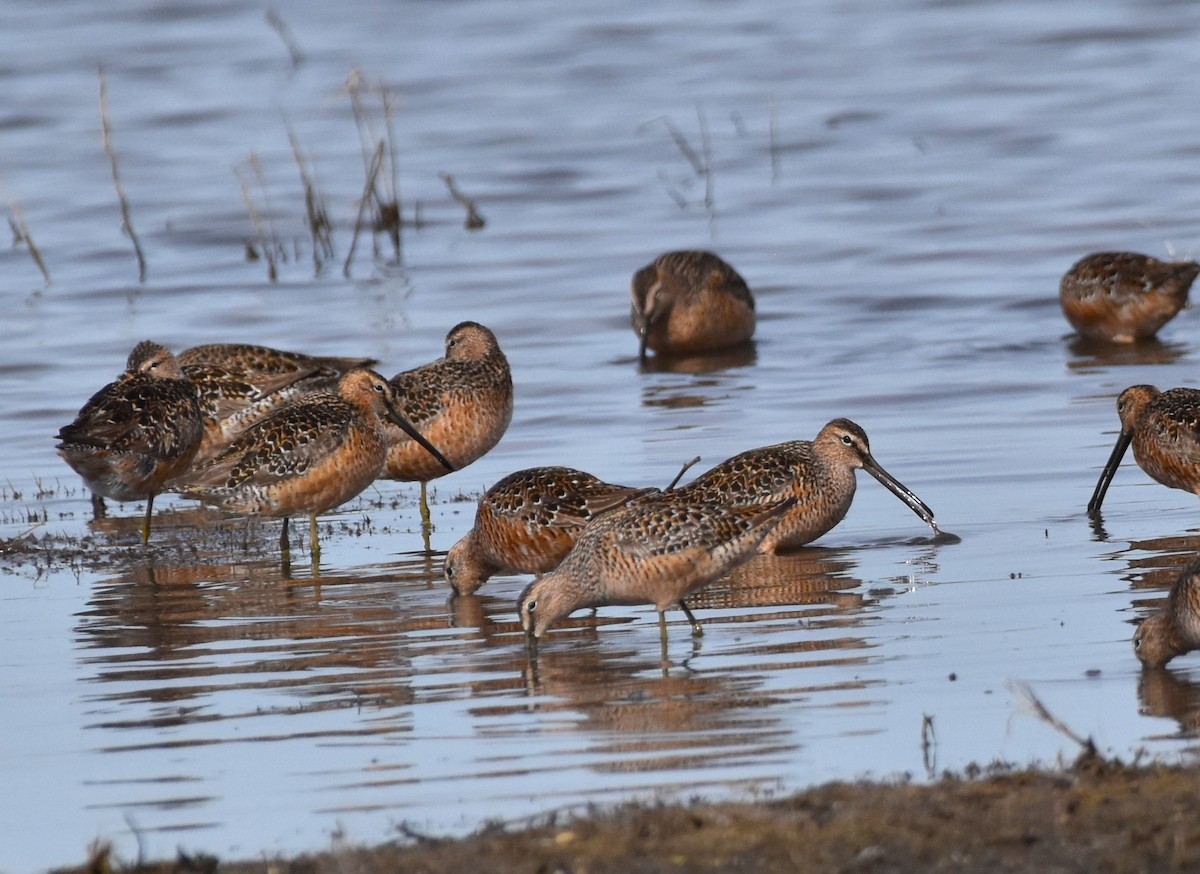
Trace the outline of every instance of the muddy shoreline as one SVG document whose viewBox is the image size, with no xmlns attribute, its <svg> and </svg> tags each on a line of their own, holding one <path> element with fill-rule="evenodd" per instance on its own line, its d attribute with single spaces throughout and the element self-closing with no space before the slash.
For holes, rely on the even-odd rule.
<svg viewBox="0 0 1200 874">
<path fill-rule="evenodd" d="M 395 842 L 368 848 L 348 846 L 317 854 L 239 862 L 183 850 L 175 859 L 140 863 L 112 858 L 101 846 L 82 867 L 58 870 L 96 874 L 112 872 L 227 872 L 231 874 L 293 874 L 478 871 L 580 874 L 589 872 L 741 871 L 746 872 L 919 872 L 959 871 L 1114 872 L 1196 870 L 1200 865 L 1200 769 L 1195 766 L 1127 765 L 1087 753 L 1063 770 L 993 768 L 964 775 L 947 775 L 930 785 L 899 782 L 833 782 L 774 801 L 653 805 L 632 804 L 578 815 L 550 817 L 540 824 L 519 829 L 489 826 L 466 838 L 447 839 L 418 834 L 401 827 Z"/>
</svg>

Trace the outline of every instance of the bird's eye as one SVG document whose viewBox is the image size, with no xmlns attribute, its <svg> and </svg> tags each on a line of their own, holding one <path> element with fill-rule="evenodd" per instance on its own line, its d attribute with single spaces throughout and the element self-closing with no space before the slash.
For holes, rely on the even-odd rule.
<svg viewBox="0 0 1200 874">
<path fill-rule="evenodd" d="M 848 434 L 844 434 L 841 439 L 844 444 L 848 446 L 853 446 L 853 438 Z"/>
<path fill-rule="evenodd" d="M 526 612 L 531 615 L 533 614 L 536 608 L 536 600 L 531 600 L 526 603 L 525 608 Z"/>
</svg>

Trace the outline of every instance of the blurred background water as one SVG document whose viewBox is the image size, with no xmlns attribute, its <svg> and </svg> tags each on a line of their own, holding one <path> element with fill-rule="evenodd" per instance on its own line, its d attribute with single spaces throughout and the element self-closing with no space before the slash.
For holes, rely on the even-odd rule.
<svg viewBox="0 0 1200 874">
<path fill-rule="evenodd" d="M 25 222 L 53 282 L 19 242 L 3 249 L 5 338 L 0 357 L 4 465 L 0 512 L 0 770 L 12 790 L 0 797 L 0 869 L 17 873 L 80 860 L 93 838 L 110 840 L 123 858 L 188 849 L 241 857 L 395 838 L 405 829 L 452 834 L 596 800 L 764 796 L 830 779 L 926 774 L 997 760 L 1052 763 L 1077 748 L 1032 714 L 1015 684 L 1026 683 L 1051 711 L 1110 755 L 1191 759 L 1200 702 L 1200 671 L 1190 659 L 1143 679 L 1128 643 L 1133 627 L 1197 548 L 1195 497 L 1156 485 L 1127 461 L 1095 527 L 1082 512 L 1116 433 L 1115 395 L 1128 384 L 1195 385 L 1197 315 L 1186 310 L 1151 347 L 1109 353 L 1073 341 L 1057 307 L 1057 279 L 1083 253 L 1105 249 L 1194 254 L 1200 169 L 1200 6 L 1176 2 L 746 2 L 349 1 L 343 4 L 13 0 L 0 6 L 0 178 L 10 220 Z M 53 452 L 53 435 L 144 337 L 181 349 L 204 341 L 253 341 L 318 353 L 375 355 L 388 375 L 439 356 L 446 330 L 464 318 L 491 326 L 512 362 L 517 393 L 513 426 L 490 456 L 435 484 L 433 555 L 422 550 L 414 486 L 383 482 L 331 516 L 320 573 L 284 576 L 264 543 L 212 513 L 164 497 L 151 549 L 137 548 L 138 506 L 93 525 L 85 490 Z M 664 666 L 652 608 L 609 608 L 571 622 L 528 662 L 512 606 L 527 577 L 497 576 L 476 597 L 448 604 L 439 558 L 470 527 L 475 496 L 508 471 L 567 463 L 626 484 L 662 484 L 697 453 L 703 469 L 749 447 L 813 435 L 836 415 L 861 423 L 880 462 L 927 501 L 962 543 L 934 546 L 920 522 L 867 476 L 846 522 L 799 555 L 757 560 L 697 599 L 708 633 L 695 644 L 676 621 Z M 755 289 L 761 318 L 753 355 L 701 369 L 639 369 L 627 312 L 630 275 L 671 248 L 713 248 Z M 343 276 L 365 174 L 364 148 L 348 88 L 357 82 L 369 141 L 391 133 L 404 226 L 399 258 L 386 236 L 365 234 Z M 290 128 L 328 206 L 336 255 L 316 270 Z M 100 66 L 121 178 L 148 267 L 143 283 L 122 223 L 99 120 Z M 470 232 L 440 173 L 476 202 L 487 226 Z M 84 538 L 85 555 L 53 561 L 62 538 Z M 932 717 L 936 746 L 922 751 L 924 717 Z M 278 262 L 271 282 L 263 254 L 263 234 Z"/>
</svg>

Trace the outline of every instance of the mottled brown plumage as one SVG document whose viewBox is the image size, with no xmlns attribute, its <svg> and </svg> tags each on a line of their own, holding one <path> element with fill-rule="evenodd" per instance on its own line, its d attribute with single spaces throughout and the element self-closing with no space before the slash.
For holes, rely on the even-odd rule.
<svg viewBox="0 0 1200 874">
<path fill-rule="evenodd" d="M 369 367 L 377 362 L 369 358 L 314 356 L 250 344 L 207 344 L 187 349 L 178 356 L 184 372 L 199 388 L 202 414 L 205 421 L 205 435 L 194 463 L 199 465 L 216 454 L 243 430 L 285 404 L 311 392 L 334 389 L 339 379 L 352 369 Z"/>
<path fill-rule="evenodd" d="M 586 523 L 602 512 L 618 507 L 636 497 L 657 491 L 609 484 L 588 473 L 565 467 L 538 467 L 515 472 L 497 482 L 479 500 L 473 529 L 449 549 L 444 568 L 446 579 L 458 595 L 472 594 L 492 575 L 498 572 L 544 573 L 556 567 L 572 546 Z"/>
<path fill-rule="evenodd" d="M 1151 385 L 1134 385 L 1123 390 L 1116 401 L 1121 427 L 1115 446 L 1102 472 L 1088 507 L 1090 514 L 1099 511 L 1107 490 L 1126 451 L 1131 443 L 1137 464 L 1156 481 L 1169 487 L 1188 491 L 1200 496 L 1200 389 L 1174 388 L 1163 392 Z"/>
<path fill-rule="evenodd" d="M 885 471 L 872 456 L 866 434 L 860 426 L 848 419 L 840 418 L 827 423 L 813 441 L 792 441 L 750 450 L 727 460 L 676 491 L 694 499 L 735 506 L 766 504 L 789 496 L 795 499 L 794 505 L 760 544 L 760 551 L 769 553 L 801 546 L 825 534 L 843 519 L 850 508 L 856 489 L 856 471 L 863 468 L 908 506 L 932 528 L 935 534 L 939 533 L 932 511 L 910 490 Z"/>
<path fill-rule="evenodd" d="M 1130 343 L 1152 337 L 1185 306 L 1190 288 L 1200 271 L 1200 265 L 1193 261 L 1167 262 L 1136 253 L 1102 252 L 1086 256 L 1071 267 L 1060 282 L 1060 305 L 1069 323 L 1084 337 L 1111 342 Z"/>
<path fill-rule="evenodd" d="M 82 478 L 95 495 L 121 501 L 146 499 L 147 504 L 142 533 L 143 542 L 148 542 L 154 497 L 168 480 L 188 468 L 199 447 L 203 431 L 197 388 L 185 377 L 175 357 L 163 346 L 143 340 L 130 352 L 125 372 L 90 398 L 72 422 L 58 431 L 58 453 Z"/>
<path fill-rule="evenodd" d="M 513 393 L 511 373 L 508 362 L 493 332 L 478 323 L 467 321 L 452 327 L 446 338 L 444 357 L 414 369 L 397 374 L 391 380 L 402 412 L 420 433 L 441 450 L 457 470 L 470 464 L 492 449 L 505 433 L 512 417 Z M 430 523 L 426 483 L 449 472 L 406 433 L 389 425 L 387 432 L 389 444 L 384 479 L 421 482 L 421 505 L 422 519 L 428 531 Z"/>
<path fill-rule="evenodd" d="M 1146 667 L 1153 668 L 1161 667 L 1177 656 L 1200 648 L 1200 559 L 1195 559 L 1184 569 L 1170 591 L 1165 608 L 1146 619 L 1137 629 L 1133 638 L 1133 647 L 1138 658 Z"/>
<path fill-rule="evenodd" d="M 717 256 L 709 252 L 688 250 L 665 253 L 634 274 L 631 289 L 632 302 L 631 317 L 632 325 L 639 338 L 639 359 L 645 361 L 647 348 L 664 355 L 693 355 L 745 343 L 753 336 L 756 321 L 754 299 L 745 281 L 733 268 Z"/>
<path fill-rule="evenodd" d="M 382 419 L 417 433 L 398 410 L 392 387 L 379 373 L 359 368 L 342 377 L 334 391 L 313 392 L 285 405 L 241 433 L 223 451 L 172 485 L 183 494 L 240 514 L 285 517 L 282 543 L 286 551 L 287 517 L 300 512 L 309 515 L 314 558 L 320 556 L 315 524 L 318 515 L 355 497 L 381 473 L 388 448 Z M 434 446 L 422 444 L 436 458 L 442 458 Z"/>
<path fill-rule="evenodd" d="M 530 584 L 518 599 L 518 611 L 523 629 L 534 638 L 541 637 L 550 626 L 580 607 L 651 603 L 657 608 L 665 639 L 665 609 L 676 604 L 684 610 L 697 636 L 702 630 L 682 600 L 689 593 L 711 583 L 754 555 L 758 545 L 794 503 L 793 497 L 754 507 L 735 507 L 692 499 L 678 491 L 648 496 L 602 514 L 583 528 L 574 545 L 556 569 Z"/>
</svg>

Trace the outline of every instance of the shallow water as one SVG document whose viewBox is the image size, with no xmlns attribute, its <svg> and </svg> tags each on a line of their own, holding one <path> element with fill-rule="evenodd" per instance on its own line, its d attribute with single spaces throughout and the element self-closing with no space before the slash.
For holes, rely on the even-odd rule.
<svg viewBox="0 0 1200 874">
<path fill-rule="evenodd" d="M 997 759 L 1051 762 L 1076 746 L 1031 713 L 1020 686 L 1108 754 L 1193 755 L 1200 677 L 1194 658 L 1144 681 L 1128 644 L 1132 629 L 1198 547 L 1195 497 L 1154 484 L 1127 460 L 1094 528 L 1082 512 L 1116 433 L 1115 395 L 1127 384 L 1196 385 L 1196 313 L 1185 311 L 1150 349 L 1111 353 L 1074 343 L 1056 306 L 1058 276 L 1089 250 L 1194 250 L 1200 147 L 1196 95 L 1200 9 L 1183 3 L 858 3 L 646 4 L 514 2 L 290 3 L 279 11 L 305 58 L 297 66 L 260 9 L 242 4 L 23 2 L 0 6 L 0 175 L 52 274 L 47 287 L 24 245 L 2 251 L 8 307 L 0 365 L 5 457 L 0 536 L 33 545 L 55 535 L 94 537 L 85 560 L 48 565 L 43 556 L 9 557 L 0 588 L 0 769 L 19 791 L 0 798 L 0 869 L 17 873 L 80 860 L 91 839 L 110 839 L 123 858 L 188 849 L 243 856 L 397 837 L 399 826 L 448 834 L 597 800 L 764 795 L 839 777 L 913 775 Z M 146 336 L 179 348 L 209 341 L 250 340 L 314 352 L 376 355 L 388 374 L 438 356 L 446 330 L 466 317 L 493 327 L 512 362 L 518 398 L 510 432 L 490 456 L 435 484 L 433 556 L 423 555 L 414 487 L 383 483 L 331 516 L 318 580 L 303 566 L 286 579 L 270 553 L 277 527 L 250 528 L 163 498 L 153 547 L 136 547 L 140 508 L 129 504 L 95 527 L 79 480 L 54 456 L 52 435 Z M 701 641 L 675 620 L 664 666 L 652 608 L 610 608 L 573 618 L 528 662 L 512 605 L 528 578 L 496 577 L 475 597 L 448 605 L 439 556 L 470 527 L 474 496 L 510 470 L 565 463 L 626 484 L 662 484 L 697 453 L 704 468 L 748 447 L 811 435 L 835 415 L 860 422 L 879 461 L 931 505 L 960 543 L 936 545 L 918 519 L 867 476 L 847 520 L 814 547 L 781 559 L 759 559 L 698 598 Z M 755 288 L 761 317 L 753 355 L 689 372 L 638 370 L 627 312 L 628 277 L 662 250 L 713 247 Z M 360 240 L 349 280 L 341 274 L 365 177 L 362 149 L 344 84 L 353 69 L 392 88 L 398 179 L 406 220 L 399 263 L 385 238 Z M 311 164 L 335 224 L 336 259 L 315 274 L 288 124 Z M 113 141 L 148 270 L 140 284 L 99 130 L 97 65 L 105 67 Z M 245 249 L 257 242 L 235 166 L 284 254 L 275 283 Z M 488 222 L 471 233 L 438 173 L 450 172 Z M 707 172 L 697 173 L 670 133 L 673 126 Z M 922 751 L 924 717 L 931 716 L 936 746 Z M 377 99 L 367 98 L 370 124 L 384 130 Z"/>
</svg>

